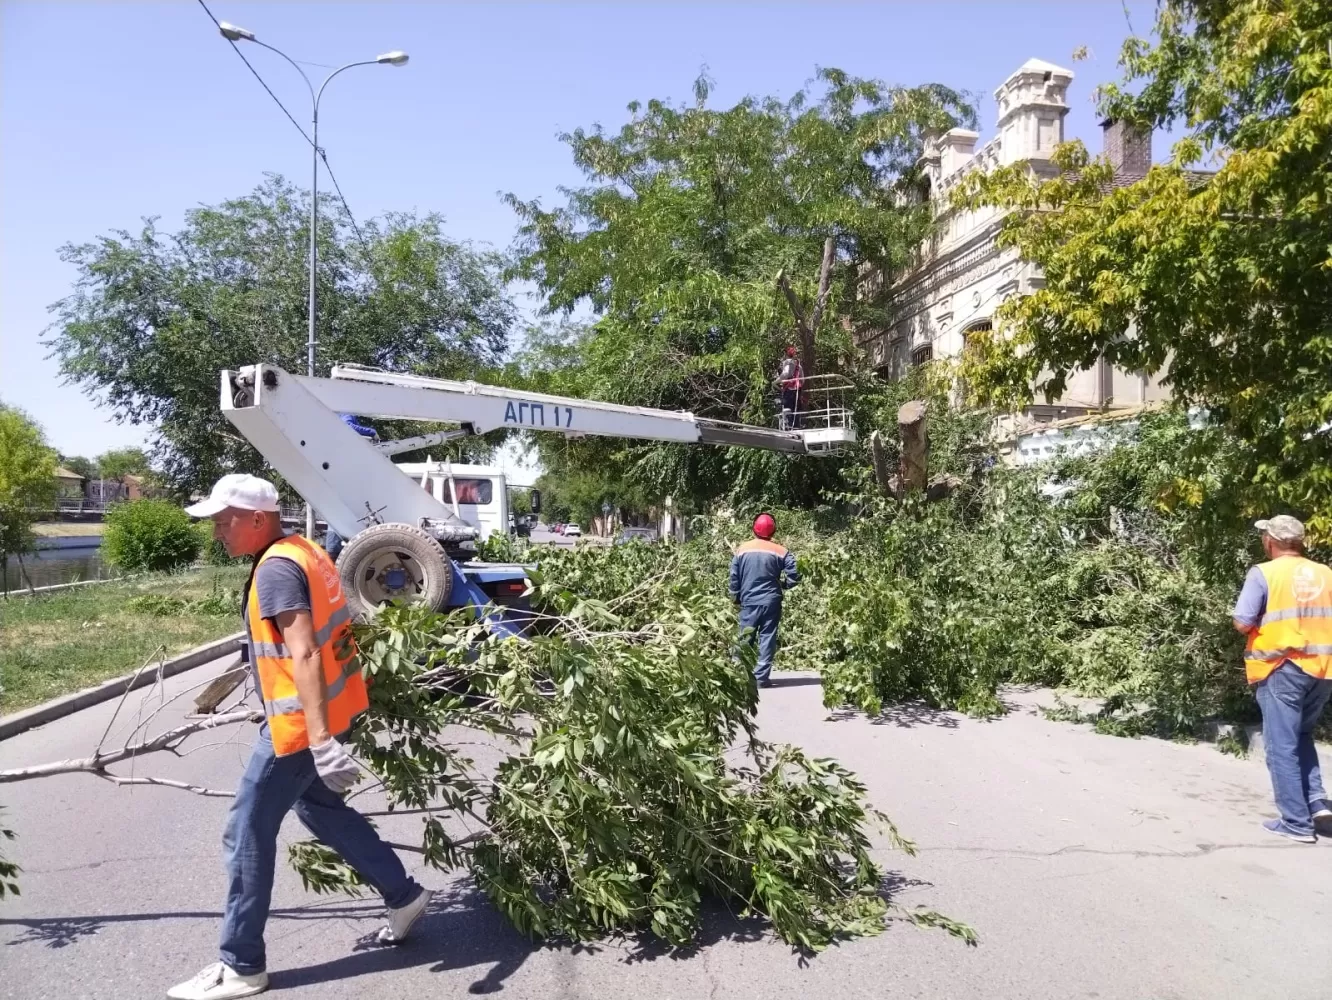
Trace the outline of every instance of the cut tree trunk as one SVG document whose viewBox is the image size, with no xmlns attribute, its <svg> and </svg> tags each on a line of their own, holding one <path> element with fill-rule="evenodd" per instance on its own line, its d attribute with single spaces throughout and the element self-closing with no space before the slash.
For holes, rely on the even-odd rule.
<svg viewBox="0 0 1332 1000">
<path fill-rule="evenodd" d="M 902 443 L 900 471 L 901 488 L 904 493 L 916 490 L 924 490 L 928 482 L 928 461 L 929 445 L 926 418 L 927 404 L 920 400 L 914 400 L 904 404 L 898 411 L 899 431 Z"/>
</svg>

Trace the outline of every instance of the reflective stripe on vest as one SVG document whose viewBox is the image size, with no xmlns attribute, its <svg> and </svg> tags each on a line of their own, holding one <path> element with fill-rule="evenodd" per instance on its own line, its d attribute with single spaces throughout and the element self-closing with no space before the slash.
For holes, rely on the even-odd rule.
<svg viewBox="0 0 1332 1000">
<path fill-rule="evenodd" d="M 1260 565 L 1268 589 L 1267 606 L 1258 626 L 1250 635 L 1245 653 L 1246 675 L 1250 684 L 1265 680 L 1282 662 L 1288 660 L 1310 675 L 1321 678 L 1332 676 L 1332 569 L 1302 557 L 1284 556 Z"/>
<path fill-rule="evenodd" d="M 325 684 L 325 698 L 330 732 L 336 736 L 346 731 L 354 718 L 368 707 L 368 697 L 350 628 L 351 619 L 335 566 L 324 551 L 296 534 L 273 543 L 261 556 L 255 573 L 267 558 L 287 558 L 301 567 L 309 586 L 314 639 L 321 658 Z M 257 587 L 252 585 L 248 599 L 251 650 L 260 682 L 262 698 L 276 755 L 283 756 L 308 748 L 309 743 L 303 711 L 294 680 L 294 666 L 289 649 L 275 623 L 261 617 Z"/>
</svg>

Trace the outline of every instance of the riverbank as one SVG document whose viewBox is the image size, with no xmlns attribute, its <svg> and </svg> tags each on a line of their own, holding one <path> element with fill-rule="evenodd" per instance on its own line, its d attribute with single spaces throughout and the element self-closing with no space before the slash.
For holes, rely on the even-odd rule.
<svg viewBox="0 0 1332 1000">
<path fill-rule="evenodd" d="M 104 522 L 40 522 L 32 525 L 33 532 L 40 539 L 71 537 L 90 538 L 94 536 L 99 538 L 104 532 L 105 526 Z"/>
<path fill-rule="evenodd" d="M 171 655 L 234 632 L 239 628 L 238 594 L 249 568 L 244 566 L 204 567 L 179 574 L 154 574 L 127 580 L 27 597 L 14 596 L 0 604 L 0 715 L 8 713 L 137 670 L 148 659 Z"/>
</svg>

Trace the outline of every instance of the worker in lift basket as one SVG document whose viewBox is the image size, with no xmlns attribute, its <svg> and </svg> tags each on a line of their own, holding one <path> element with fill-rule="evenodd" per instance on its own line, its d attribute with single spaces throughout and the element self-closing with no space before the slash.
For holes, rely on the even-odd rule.
<svg viewBox="0 0 1332 1000">
<path fill-rule="evenodd" d="M 791 589 L 800 582 L 794 554 L 773 540 L 776 527 L 773 517 L 766 512 L 756 518 L 753 527 L 754 538 L 736 548 L 730 569 L 729 588 L 731 596 L 740 606 L 740 626 L 742 635 L 749 629 L 749 642 L 758 644 L 758 656 L 754 674 L 760 688 L 772 687 L 770 676 L 776 651 L 784 591 Z"/>
<path fill-rule="evenodd" d="M 232 556 L 251 556 L 254 565 L 241 604 L 250 662 L 266 716 L 231 808 L 222 842 L 229 882 L 217 961 L 166 994 L 175 1000 L 224 1000 L 255 995 L 268 989 L 264 934 L 273 886 L 279 829 L 288 811 L 294 811 L 303 824 L 381 894 L 388 908 L 387 925 L 378 933 L 381 944 L 401 943 L 427 906 L 431 894 L 409 876 L 397 856 L 365 818 L 342 799 L 361 773 L 342 743 L 355 718 L 369 706 L 350 625 L 350 615 L 335 566 L 322 549 L 300 536 L 283 534 L 277 491 L 271 482 L 241 473 L 219 479 L 209 498 L 187 509 L 192 516 L 212 519 L 214 535 Z"/>
<path fill-rule="evenodd" d="M 1332 835 L 1332 811 L 1326 797 L 1313 733 L 1332 692 L 1332 569 L 1304 557 L 1305 526 L 1293 516 L 1281 515 L 1256 522 L 1268 560 L 1250 569 L 1233 612 L 1234 626 L 1247 637 L 1245 656 L 1246 676 L 1261 709 L 1264 752 L 1280 817 L 1263 823 L 1267 831 L 1302 843 L 1316 843 L 1316 826 Z"/>
<path fill-rule="evenodd" d="M 793 346 L 788 346 L 776 380 L 781 390 L 781 414 L 779 426 L 783 431 L 798 428 L 799 420 L 800 394 L 803 382 L 803 368 L 797 356 L 797 349 Z"/>
</svg>

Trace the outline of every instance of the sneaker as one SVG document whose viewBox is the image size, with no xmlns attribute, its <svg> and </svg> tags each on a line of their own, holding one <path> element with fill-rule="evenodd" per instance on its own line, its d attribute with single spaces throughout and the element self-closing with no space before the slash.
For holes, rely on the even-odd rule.
<svg viewBox="0 0 1332 1000">
<path fill-rule="evenodd" d="M 1316 828 L 1320 828 L 1328 835 L 1332 836 L 1332 808 L 1329 808 L 1325 802 L 1322 807 L 1315 809 L 1312 813 L 1312 820 Z"/>
<path fill-rule="evenodd" d="M 380 944 L 395 945 L 403 942 L 409 934 L 411 928 L 426 909 L 432 896 L 432 891 L 423 889 L 412 901 L 402 907 L 388 910 L 388 924 L 379 931 L 378 940 Z"/>
<path fill-rule="evenodd" d="M 241 975 L 224 963 L 218 962 L 205 968 L 193 978 L 170 989 L 167 994 L 169 1000 L 229 1000 L 256 995 L 268 989 L 269 981 L 266 971 L 251 975 Z"/>
<path fill-rule="evenodd" d="M 1312 833 L 1305 834 L 1297 832 L 1288 827 L 1281 818 L 1264 821 L 1263 828 L 1267 831 L 1301 843 L 1316 843 L 1316 836 Z"/>
</svg>

